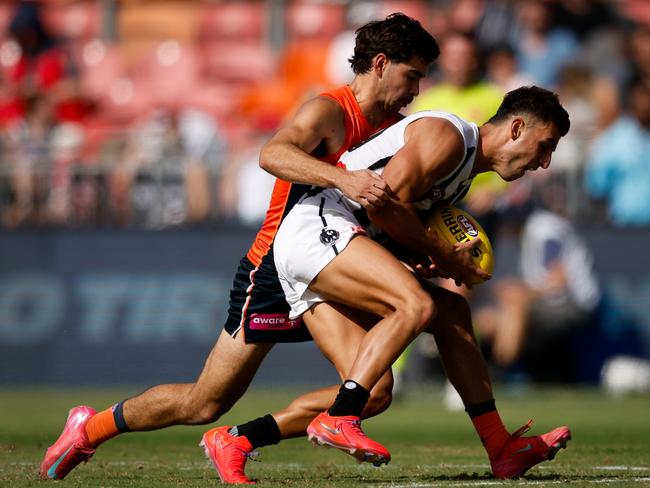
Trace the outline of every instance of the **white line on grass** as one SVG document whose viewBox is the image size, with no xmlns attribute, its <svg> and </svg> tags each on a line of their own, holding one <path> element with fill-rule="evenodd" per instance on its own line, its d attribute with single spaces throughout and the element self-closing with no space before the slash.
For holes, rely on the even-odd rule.
<svg viewBox="0 0 650 488">
<path fill-rule="evenodd" d="M 494 486 L 513 485 L 513 480 L 488 480 L 483 481 L 444 482 L 444 486 L 463 487 Z M 649 482 L 650 477 L 638 477 L 634 478 L 606 478 L 595 480 L 578 480 L 582 483 L 595 483 L 593 484 L 606 483 L 630 482 L 634 483 Z M 441 481 L 433 483 L 386 484 L 374 485 L 370 488 L 428 488 L 440 486 Z M 562 480 L 514 480 L 517 485 L 537 485 L 564 484 L 568 482 L 566 478 Z"/>
</svg>

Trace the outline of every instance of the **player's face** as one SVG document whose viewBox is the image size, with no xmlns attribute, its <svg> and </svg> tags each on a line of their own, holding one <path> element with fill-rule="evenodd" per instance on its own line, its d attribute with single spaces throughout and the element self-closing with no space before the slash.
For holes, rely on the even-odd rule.
<svg viewBox="0 0 650 488">
<path fill-rule="evenodd" d="M 512 140 L 509 152 L 509 163 L 501 175 L 506 181 L 511 181 L 521 177 L 528 171 L 534 171 L 540 168 L 546 169 L 550 166 L 552 154 L 556 148 L 560 137 L 559 131 L 554 124 L 534 121 L 529 121 L 520 127 L 512 129 L 518 131 L 518 136 Z"/>
<path fill-rule="evenodd" d="M 404 107 L 411 103 L 414 97 L 419 94 L 420 82 L 425 75 L 429 65 L 417 55 L 406 62 L 398 63 L 387 60 L 382 79 L 383 93 L 383 104 L 386 111 L 392 113 L 397 113 Z"/>
</svg>

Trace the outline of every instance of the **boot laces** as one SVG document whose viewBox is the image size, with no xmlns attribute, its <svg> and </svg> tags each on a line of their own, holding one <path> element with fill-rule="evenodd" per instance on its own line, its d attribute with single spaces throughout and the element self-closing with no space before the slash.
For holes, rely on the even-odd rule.
<svg viewBox="0 0 650 488">
<path fill-rule="evenodd" d="M 530 430 L 532 425 L 533 421 L 532 419 L 529 419 L 527 423 L 515 431 L 515 432 L 510 435 L 513 437 L 521 437 Z"/>
</svg>

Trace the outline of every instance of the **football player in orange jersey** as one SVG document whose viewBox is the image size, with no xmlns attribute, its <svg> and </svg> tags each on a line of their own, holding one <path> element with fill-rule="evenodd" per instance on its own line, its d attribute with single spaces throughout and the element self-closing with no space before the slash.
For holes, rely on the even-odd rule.
<svg viewBox="0 0 650 488">
<path fill-rule="evenodd" d="M 230 409 L 246 390 L 262 361 L 275 342 L 309 340 L 310 336 L 300 321 L 289 321 L 289 308 L 278 280 L 271 249 L 275 234 L 285 214 L 309 185 L 337 188 L 368 210 L 380 206 L 389 198 L 389 190 L 381 177 L 369 170 L 349 171 L 335 164 L 343 152 L 400 119 L 399 111 L 418 94 L 420 81 L 439 52 L 436 41 L 417 21 L 403 14 L 392 14 L 383 20 L 371 22 L 357 30 L 354 56 L 350 60 L 355 76 L 350 85 L 326 92 L 306 102 L 263 148 L 260 157 L 260 166 L 277 177 L 267 217 L 251 248 L 240 263 L 231 292 L 229 314 L 224 329 L 207 359 L 203 370 L 195 383 L 158 385 L 100 412 L 86 406 L 71 408 L 61 436 L 47 451 L 40 467 L 40 477 L 50 479 L 62 479 L 81 462 L 89 459 L 100 444 L 123 432 L 152 430 L 180 424 L 193 425 L 213 422 Z M 206 449 L 224 482 L 249 483 L 244 473 L 245 454 L 254 447 L 276 443 L 283 437 L 303 436 L 308 422 L 332 401 L 338 388 L 334 386 L 304 396 L 276 418 L 269 415 L 239 427 L 239 436 L 224 434 L 228 446 L 219 438 L 207 436 Z M 387 408 L 390 401 L 392 378 L 388 372 L 379 383 L 365 415 L 374 415 Z M 345 375 L 352 363 L 355 347 L 347 342 L 331 355 L 341 375 Z M 347 319 L 334 307 L 323 307 L 318 319 L 328 323 Z M 346 334 L 345 341 L 361 340 L 361 328 L 358 335 Z M 224 457 L 240 461 L 220 466 L 218 461 Z M 215 442 L 227 448 L 224 454 L 216 452 Z"/>
</svg>

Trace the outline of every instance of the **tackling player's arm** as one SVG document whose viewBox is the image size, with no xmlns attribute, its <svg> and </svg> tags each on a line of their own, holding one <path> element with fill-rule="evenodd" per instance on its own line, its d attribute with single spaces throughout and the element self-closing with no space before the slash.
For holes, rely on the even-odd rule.
<svg viewBox="0 0 650 488">
<path fill-rule="evenodd" d="M 422 118 L 410 124 L 405 133 L 406 144 L 393 156 L 383 172 L 384 179 L 393 191 L 394 197 L 384 206 L 368 213 L 371 220 L 396 240 L 421 255 L 429 256 L 443 273 L 460 282 L 468 283 L 473 274 L 487 280 L 490 276 L 474 264 L 471 255 L 471 249 L 478 244 L 478 239 L 455 246 L 450 244 L 433 230 L 426 229 L 420 219 L 412 202 L 422 199 L 431 189 L 434 183 L 448 175 L 454 170 L 465 155 L 463 141 L 457 129 L 447 120 L 436 118 Z"/>
<path fill-rule="evenodd" d="M 324 97 L 316 97 L 303 105 L 291 120 L 276 133 L 263 147 L 260 154 L 260 167 L 280 179 L 327 188 L 336 187 L 346 195 L 368 209 L 383 205 L 388 198 L 388 188 L 382 177 L 369 170 L 349 171 L 317 159 L 317 155 L 327 156 L 336 152 L 345 141 L 345 127 L 343 109 L 332 100 Z"/>
</svg>

